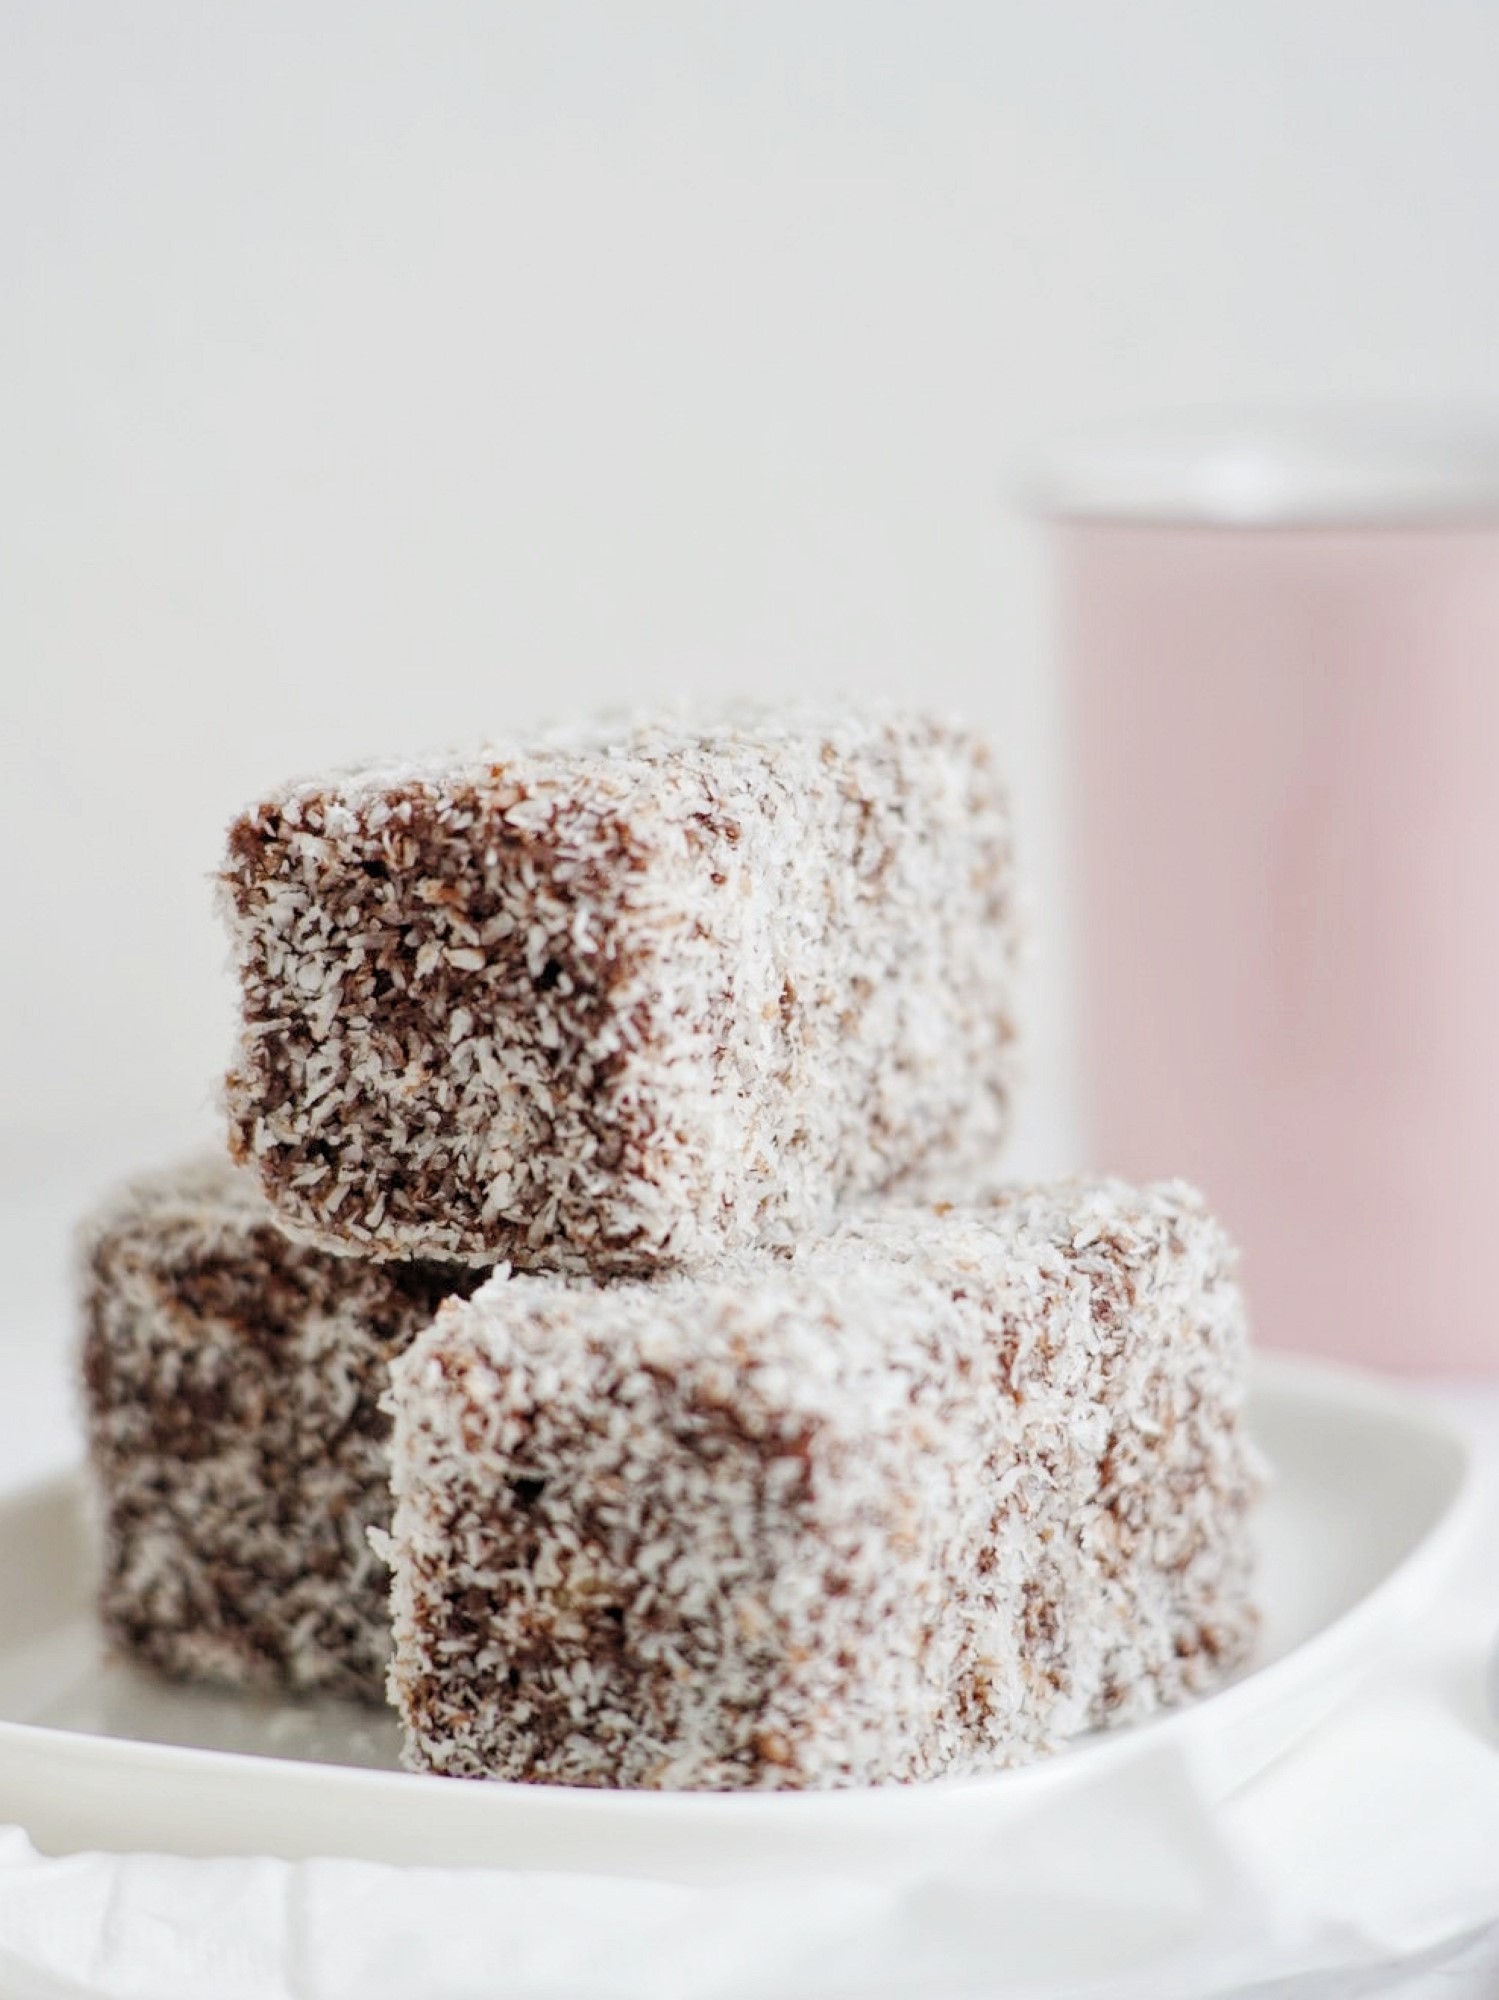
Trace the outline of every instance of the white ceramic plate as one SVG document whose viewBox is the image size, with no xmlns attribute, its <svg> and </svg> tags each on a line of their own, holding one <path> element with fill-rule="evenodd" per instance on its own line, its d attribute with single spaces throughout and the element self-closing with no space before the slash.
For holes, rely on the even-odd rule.
<svg viewBox="0 0 1499 2000">
<path fill-rule="evenodd" d="M 264 1702 L 168 1685 L 102 1655 L 91 1617 L 92 1569 L 79 1481 L 57 1480 L 0 1503 L 0 1820 L 25 1825 L 44 1850 L 154 1850 L 190 1854 L 338 1855 L 401 1862 L 566 1868 L 708 1880 L 796 1863 L 876 1870 L 930 1839 L 953 1837 L 1090 1783 L 1147 1745 L 1188 1734 L 1211 1784 L 1224 1795 L 1280 1755 L 1387 1655 L 1440 1585 L 1472 1481 L 1462 1439 L 1403 1392 L 1346 1371 L 1276 1358 L 1258 1364 L 1252 1427 L 1274 1473 L 1258 1522 L 1265 1629 L 1256 1665 L 1211 1700 L 1139 1728 L 1086 1739 L 1051 1761 L 996 1778 L 876 1791 L 793 1795 L 619 1794 L 422 1778 L 395 1771 L 396 1729 L 386 1716 L 341 1705 Z"/>
</svg>

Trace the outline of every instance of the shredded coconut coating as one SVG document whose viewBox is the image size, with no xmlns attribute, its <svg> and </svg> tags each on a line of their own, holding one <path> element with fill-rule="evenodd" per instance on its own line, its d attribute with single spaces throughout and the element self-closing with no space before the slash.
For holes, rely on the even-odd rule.
<svg viewBox="0 0 1499 2000">
<path fill-rule="evenodd" d="M 291 1687 L 382 1700 L 389 1643 L 388 1578 L 368 1546 L 368 1529 L 389 1523 L 388 1416 L 379 1408 L 391 1359 L 430 1321 L 441 1299 L 478 1281 L 474 1273 L 329 1256 L 286 1239 L 249 1176 L 211 1160 L 136 1183 L 85 1228 L 82 1242 L 83 1372 L 91 1467 L 103 1528 L 102 1620 L 116 1645 L 173 1676 L 253 1688 Z"/>
<path fill-rule="evenodd" d="M 1229 1242 L 1191 1189 L 1102 1182 L 1010 1191 L 969 1209 L 902 1206 L 858 1215 L 830 1238 L 787 1253 L 736 1253 L 710 1273 L 600 1286 L 562 1276 L 495 1278 L 466 1303 L 451 1302 L 393 1369 L 392 1689 L 411 1767 L 440 1773 L 593 1786 L 715 1789 L 833 1787 L 988 1771 L 1032 1759 L 1084 1730 L 1138 1720 L 1210 1689 L 1248 1656 L 1255 1630 L 1247 1520 L 1259 1473 L 1243 1427 L 1247 1327 Z"/>
<path fill-rule="evenodd" d="M 659 724 L 303 783 L 255 806 L 231 827 L 221 897 L 243 986 L 243 1039 L 226 1087 L 234 1156 L 252 1164 L 285 1225 L 311 1241 L 357 1253 L 614 1273 L 703 1265 L 725 1250 L 826 1228 L 839 1200 L 981 1168 L 992 1160 L 1009 1116 L 1015 938 L 1008 811 L 983 741 L 956 723 L 912 716 Z"/>
</svg>

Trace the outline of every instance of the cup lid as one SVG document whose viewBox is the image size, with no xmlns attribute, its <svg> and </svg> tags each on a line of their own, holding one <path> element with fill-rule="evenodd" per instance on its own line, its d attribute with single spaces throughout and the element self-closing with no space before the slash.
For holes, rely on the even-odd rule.
<svg viewBox="0 0 1499 2000">
<path fill-rule="evenodd" d="M 1250 527 L 1499 522 L 1499 418 L 1491 413 L 1416 415 L 1386 412 L 1323 413 L 1302 417 L 1244 415 L 1102 434 L 1060 443 L 1045 456 L 1024 490 L 1031 511 L 1053 518 L 1145 524 Z"/>
</svg>

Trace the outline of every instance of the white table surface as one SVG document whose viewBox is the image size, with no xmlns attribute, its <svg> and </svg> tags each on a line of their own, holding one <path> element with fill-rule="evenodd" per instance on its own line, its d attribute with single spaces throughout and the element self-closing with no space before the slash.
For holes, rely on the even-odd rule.
<svg viewBox="0 0 1499 2000">
<path fill-rule="evenodd" d="M 73 1368 L 75 1324 L 71 1242 L 73 1225 L 110 1173 L 107 1164 L 101 1170 L 44 1171 L 32 1177 L 0 1172 L 0 1267 L 7 1275 L 0 1297 L 0 1493 L 76 1464 L 82 1451 Z M 1407 2000 L 1495 2000 L 1499 1995 L 1499 1930 L 1415 1966 L 1391 1967 L 1379 1982 L 1282 1984 L 1252 1989 L 1266 2000 L 1335 2000 L 1378 1991 L 1407 1996 Z M 1495 1472 L 1489 1488 L 1499 1495 L 1499 1382 L 1422 1383 L 1419 1388 L 1463 1427 Z M 1499 1549 L 1499 1506 L 1496 1502 L 1495 1545 Z"/>
</svg>

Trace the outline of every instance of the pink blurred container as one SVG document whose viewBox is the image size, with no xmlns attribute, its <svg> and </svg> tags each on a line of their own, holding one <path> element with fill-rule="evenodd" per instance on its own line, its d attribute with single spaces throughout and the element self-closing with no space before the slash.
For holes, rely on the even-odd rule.
<svg viewBox="0 0 1499 2000">
<path fill-rule="evenodd" d="M 1261 1340 L 1406 1370 L 1499 1372 L 1499 448 L 1492 439 L 1458 446 L 1405 433 L 1275 437 L 1091 451 L 1058 470 L 1045 497 L 1060 543 L 1080 948 L 1084 1107 L 1091 1161 L 1135 1177 L 1180 1173 L 1201 1184 L 1239 1239 Z"/>
</svg>

